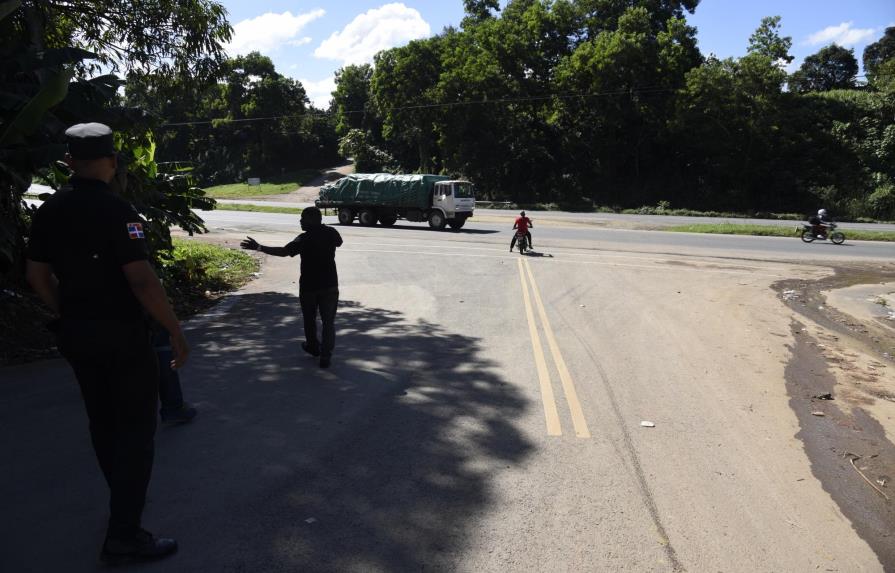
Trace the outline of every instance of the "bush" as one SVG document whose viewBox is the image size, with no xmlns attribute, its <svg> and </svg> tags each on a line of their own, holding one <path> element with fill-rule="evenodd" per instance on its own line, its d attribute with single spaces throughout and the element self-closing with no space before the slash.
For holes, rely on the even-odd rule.
<svg viewBox="0 0 895 573">
<path fill-rule="evenodd" d="M 170 256 L 161 260 L 159 274 L 163 281 L 177 313 L 182 318 L 193 314 L 211 306 L 221 294 L 237 289 L 247 283 L 260 268 L 258 261 L 245 252 L 191 240 L 174 239 L 174 248 Z"/>
</svg>

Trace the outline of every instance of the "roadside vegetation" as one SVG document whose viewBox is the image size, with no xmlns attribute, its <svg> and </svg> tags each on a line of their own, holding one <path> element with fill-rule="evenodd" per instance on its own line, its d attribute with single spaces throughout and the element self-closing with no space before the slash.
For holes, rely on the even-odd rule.
<svg viewBox="0 0 895 573">
<path fill-rule="evenodd" d="M 267 179 L 262 178 L 259 186 L 249 186 L 246 182 L 217 185 L 204 188 L 205 194 L 209 197 L 216 199 L 229 199 L 248 198 L 260 196 L 284 194 L 289 193 L 305 185 L 320 175 L 319 170 L 306 169 Z"/>
<path fill-rule="evenodd" d="M 248 282 L 259 269 L 258 261 L 243 251 L 188 239 L 174 239 L 171 254 L 157 265 L 158 274 L 164 283 L 170 299 L 180 319 L 188 318 L 214 305 L 223 294 L 237 289 Z M 45 326 L 54 317 L 33 292 L 16 288 L 0 280 L 0 367 L 56 356 L 55 339 Z"/>
<path fill-rule="evenodd" d="M 651 2 L 606 2 L 596 11 L 591 2 L 480 1 L 465 2 L 466 16 L 460 27 L 377 54 L 374 65 L 348 65 L 337 74 L 333 103 L 337 129 L 346 152 L 355 158 L 358 171 L 430 172 L 464 176 L 477 184 L 477 199 L 519 205 L 555 205 L 563 210 L 592 211 L 595 205 L 608 205 L 617 213 L 665 201 L 687 210 L 726 213 L 798 213 L 798 220 L 824 206 L 839 220 L 895 219 L 895 148 L 890 144 L 895 112 L 895 25 L 860 53 L 834 45 L 823 47 L 790 75 L 779 63 L 792 63 L 792 38 L 783 34 L 784 23 L 774 15 L 757 22 L 743 55 L 723 59 L 701 53 L 687 15 L 701 8 L 698 0 Z M 858 56 L 863 58 L 865 76 L 858 77 Z"/>
<path fill-rule="evenodd" d="M 662 231 L 677 232 L 738 235 L 768 236 L 781 237 L 799 237 L 803 229 L 800 224 L 795 226 L 759 225 L 746 225 L 722 223 L 723 224 L 699 224 L 681 225 L 663 228 Z M 847 241 L 884 241 L 895 242 L 895 232 L 858 230 L 846 229 L 839 227 L 839 231 L 844 233 Z"/>
<path fill-rule="evenodd" d="M 191 316 L 213 305 L 221 295 L 237 289 L 247 283 L 260 268 L 258 261 L 245 252 L 195 240 L 174 238 L 174 247 L 170 257 L 161 261 L 159 271 L 176 311 L 181 318 Z"/>
<path fill-rule="evenodd" d="M 242 211 L 268 213 L 291 214 L 299 215 L 303 209 L 296 207 L 268 206 L 264 205 L 223 203 L 217 203 L 215 210 Z"/>
</svg>

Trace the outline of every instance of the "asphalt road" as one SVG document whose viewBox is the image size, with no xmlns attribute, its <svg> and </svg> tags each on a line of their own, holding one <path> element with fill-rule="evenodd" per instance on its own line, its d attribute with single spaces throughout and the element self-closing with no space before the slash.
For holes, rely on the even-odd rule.
<svg viewBox="0 0 895 573">
<path fill-rule="evenodd" d="M 526 258 L 507 251 L 510 233 L 504 224 L 471 222 L 462 232 L 435 233 L 420 225 L 383 228 L 338 227 L 346 242 L 338 254 L 342 299 L 333 368 L 323 371 L 299 349 L 301 325 L 297 295 L 297 261 L 264 256 L 262 275 L 207 316 L 188 322 L 194 354 L 183 375 L 185 393 L 202 411 L 194 425 L 161 429 L 145 525 L 182 542 L 178 556 L 140 571 L 877 571 L 894 568 L 890 512 L 879 522 L 858 523 L 852 509 L 877 495 L 849 468 L 830 477 L 806 451 L 802 435 L 834 427 L 833 417 L 799 418 L 787 380 L 800 320 L 770 287 L 783 279 L 815 280 L 831 274 L 826 262 L 863 260 L 869 267 L 891 264 L 891 244 L 806 245 L 794 239 L 712 236 L 614 230 L 560 223 L 535 227 L 536 252 Z M 81 400 L 65 363 L 53 361 L 0 370 L 0 456 L 8 463 L 0 478 L 5 503 L 0 522 L 0 571 L 93 571 L 104 525 L 105 485 L 92 457 Z M 247 233 L 267 245 L 285 244 L 298 230 L 297 216 L 214 211 L 205 215 L 214 241 L 234 245 Z M 882 400 L 871 413 L 891 431 L 895 404 Z M 882 381 L 895 384 L 889 368 Z"/>
<path fill-rule="evenodd" d="M 842 245 L 834 245 L 826 240 L 805 245 L 794 233 L 792 238 L 721 235 L 602 228 L 595 221 L 599 214 L 588 219 L 589 223 L 565 221 L 565 217 L 545 213 L 546 221 L 534 217 L 533 240 L 536 246 L 571 246 L 587 249 L 624 249 L 663 253 L 696 253 L 719 256 L 771 258 L 785 260 L 849 261 L 854 260 L 895 260 L 895 244 L 885 242 L 847 241 Z M 486 222 L 477 221 L 474 216 L 460 232 L 446 231 L 431 237 L 426 233 L 433 233 L 425 223 L 409 223 L 401 221 L 392 231 L 380 228 L 362 229 L 358 226 L 348 228 L 355 232 L 363 232 L 365 237 L 376 239 L 386 236 L 394 236 L 409 240 L 468 241 L 478 244 L 510 244 L 515 213 L 492 211 L 478 211 L 479 218 L 485 218 Z M 204 211 L 199 213 L 211 229 L 223 231 L 239 231 L 272 230 L 299 233 L 298 215 L 227 211 Z M 634 222 L 643 222 L 643 216 L 623 216 Z M 337 224 L 336 217 L 326 217 L 328 224 Z"/>
</svg>

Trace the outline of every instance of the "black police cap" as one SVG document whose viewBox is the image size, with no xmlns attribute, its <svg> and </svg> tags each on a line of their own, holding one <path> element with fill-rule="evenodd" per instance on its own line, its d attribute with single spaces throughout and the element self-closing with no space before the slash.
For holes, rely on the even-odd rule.
<svg viewBox="0 0 895 573">
<path fill-rule="evenodd" d="M 88 160 L 115 155 L 113 132 L 109 126 L 99 123 L 85 123 L 72 126 L 65 133 L 68 144 L 68 151 L 72 158 Z"/>
</svg>

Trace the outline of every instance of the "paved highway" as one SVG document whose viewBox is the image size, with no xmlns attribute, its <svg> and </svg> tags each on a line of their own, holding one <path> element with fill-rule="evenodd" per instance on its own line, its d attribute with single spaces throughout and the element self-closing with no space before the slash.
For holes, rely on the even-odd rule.
<svg viewBox="0 0 895 573">
<path fill-rule="evenodd" d="M 874 260 L 895 260 L 895 244 L 883 242 L 850 241 L 838 246 L 826 241 L 805 244 L 794 234 L 792 238 L 716 235 L 602 228 L 594 222 L 600 215 L 587 219 L 590 223 L 573 223 L 551 213 L 543 220 L 534 218 L 533 239 L 539 251 L 548 252 L 550 246 L 571 245 L 586 249 L 603 248 L 638 250 L 673 253 L 698 252 L 717 256 L 754 257 L 770 257 L 775 259 L 833 261 Z M 358 233 L 372 241 L 387 237 L 410 241 L 419 240 L 456 241 L 492 245 L 504 243 L 508 246 L 512 236 L 513 213 L 506 212 L 478 211 L 479 215 L 488 222 L 480 222 L 473 217 L 459 233 L 447 230 L 434 236 L 426 235 L 432 232 L 425 223 L 412 223 L 400 222 L 394 229 L 364 228 L 356 224 L 347 228 L 348 233 Z M 201 211 L 201 215 L 212 229 L 249 231 L 265 229 L 300 232 L 297 215 L 226 211 Z M 326 217 L 327 223 L 336 224 L 335 217 Z M 623 216 L 637 222 L 639 216 Z"/>
</svg>

